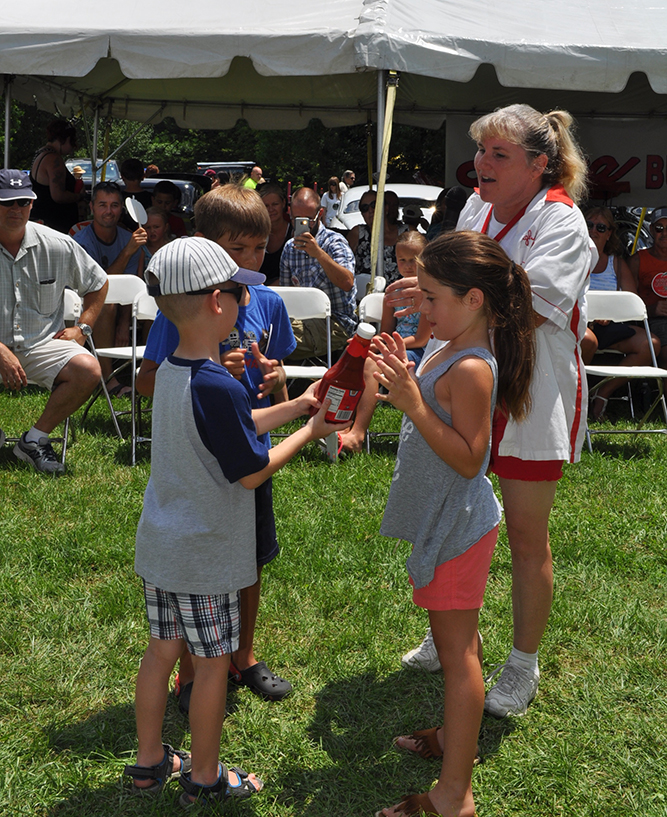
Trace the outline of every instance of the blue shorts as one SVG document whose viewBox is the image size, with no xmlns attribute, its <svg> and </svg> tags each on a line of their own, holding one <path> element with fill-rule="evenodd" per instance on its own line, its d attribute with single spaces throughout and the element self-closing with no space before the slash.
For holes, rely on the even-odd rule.
<svg viewBox="0 0 667 817">
<path fill-rule="evenodd" d="M 272 561 L 279 554 L 279 547 L 276 533 L 272 494 L 272 482 L 269 478 L 255 490 L 256 536 L 256 556 L 258 568 Z"/>
<path fill-rule="evenodd" d="M 406 350 L 407 354 L 408 360 L 415 363 L 415 368 L 420 364 L 423 357 L 424 351 L 423 346 L 422 348 Z"/>
</svg>

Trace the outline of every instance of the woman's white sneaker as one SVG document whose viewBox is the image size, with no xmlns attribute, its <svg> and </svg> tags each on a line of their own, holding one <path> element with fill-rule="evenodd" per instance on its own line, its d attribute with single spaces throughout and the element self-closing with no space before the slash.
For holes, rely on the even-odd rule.
<svg viewBox="0 0 667 817">
<path fill-rule="evenodd" d="M 401 662 L 405 668 L 414 669 L 419 669 L 431 672 L 436 672 L 441 670 L 441 666 L 433 639 L 431 629 L 429 628 L 421 644 L 416 648 L 403 655 Z"/>
<path fill-rule="evenodd" d="M 493 679 L 498 673 L 502 672 L 501 679 L 486 693 L 484 711 L 500 719 L 509 715 L 520 716 L 525 714 L 530 704 L 536 696 L 539 683 L 539 669 L 526 669 L 519 664 L 508 660 L 505 664 L 501 665 L 495 669 L 484 679 L 488 682 Z"/>
</svg>

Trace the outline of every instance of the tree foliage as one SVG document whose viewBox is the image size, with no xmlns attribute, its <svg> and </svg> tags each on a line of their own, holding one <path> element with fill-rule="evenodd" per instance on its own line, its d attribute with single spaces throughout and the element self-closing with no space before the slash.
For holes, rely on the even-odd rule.
<svg viewBox="0 0 667 817">
<path fill-rule="evenodd" d="M 336 128 L 325 128 L 319 120 L 312 120 L 304 130 L 292 131 L 254 130 L 242 119 L 231 130 L 184 130 L 168 117 L 160 123 L 146 125 L 133 138 L 141 123 L 122 120 L 101 121 L 98 139 L 98 156 L 103 156 L 120 148 L 114 158 L 121 162 L 124 158 L 135 157 L 147 164 L 156 164 L 163 171 L 195 171 L 197 161 L 254 161 L 263 168 L 265 176 L 283 184 L 290 180 L 293 185 L 325 186 L 330 175 L 342 176 L 345 169 L 355 169 L 358 185 L 368 181 L 367 154 L 369 137 L 375 158 L 376 134 L 374 125 Z M 389 176 L 392 181 L 412 181 L 419 172 L 423 180 L 444 184 L 445 128 L 433 131 L 395 124 L 389 160 Z M 11 136 L 11 166 L 28 169 L 35 153 L 45 142 L 45 128 L 54 115 L 13 101 Z M 90 156 L 90 149 L 86 142 L 83 120 L 76 121 L 80 145 L 75 155 L 81 157 Z M 92 136 L 93 122 L 88 116 L 88 130 Z M 5 141 L 1 133 L 0 144 Z"/>
</svg>

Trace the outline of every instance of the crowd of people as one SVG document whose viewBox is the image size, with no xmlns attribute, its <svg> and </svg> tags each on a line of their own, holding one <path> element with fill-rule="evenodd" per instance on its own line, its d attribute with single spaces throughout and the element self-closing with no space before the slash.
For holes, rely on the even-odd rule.
<svg viewBox="0 0 667 817">
<path fill-rule="evenodd" d="M 389 402 L 403 413 L 397 461 L 380 532 L 413 544 L 407 567 L 415 604 L 427 610 L 430 626 L 422 643 L 403 657 L 405 667 L 444 671 L 444 717 L 438 725 L 396 738 L 396 746 L 424 757 L 441 757 L 441 772 L 434 788 L 377 813 L 382 817 L 424 814 L 475 817 L 472 777 L 482 713 L 500 717 L 525 714 L 539 687 L 538 649 L 550 615 L 554 587 L 548 522 L 564 464 L 578 462 L 587 423 L 585 361 L 599 348 L 617 348 L 630 364 L 648 362 L 651 350 L 642 333 L 624 325 L 586 323 L 587 288 L 635 291 L 647 304 L 656 357 L 667 360 L 667 206 L 652 212 L 652 246 L 626 259 L 608 208 L 578 209 L 586 194 L 586 165 L 565 110 L 542 114 L 526 105 L 513 105 L 483 116 L 471 125 L 478 189 L 469 197 L 458 187 L 442 193 L 427 231 L 416 211 L 400 221 L 397 198 L 385 194 L 383 247 L 387 289 L 380 331 L 365 366 L 365 389 L 355 417 L 346 426 L 328 424 L 314 385 L 290 400 L 282 361 L 323 355 L 328 341 L 323 320 L 291 321 L 274 285 L 321 288 L 331 300 L 333 349 L 343 352 L 357 325 L 355 275 L 370 271 L 370 237 L 378 194 L 368 189 L 359 199 L 363 223 L 345 236 L 329 227 L 355 174 L 331 178 L 323 195 L 303 186 L 288 200 L 280 185 L 264 182 L 258 165 L 240 185 L 220 179 L 195 204 L 193 237 L 174 211 L 179 188 L 160 181 L 149 196 L 141 188 L 142 164 L 128 159 L 120 168 L 125 186 L 103 181 L 91 190 L 91 222 L 70 237 L 63 228 L 83 195 L 62 159 L 77 146 L 73 130 L 52 126 L 28 176 L 17 170 L 0 170 L 0 376 L 9 390 L 35 382 L 50 390 L 44 411 L 13 449 L 17 457 L 45 473 L 62 473 L 48 434 L 86 400 L 107 370 L 83 346 L 89 335 L 104 346 L 128 342 L 129 313 L 104 303 L 110 274 L 141 275 L 160 307 L 137 379 L 138 391 L 153 398 L 152 469 L 136 538 L 135 570 L 143 582 L 150 636 L 136 684 L 137 761 L 124 769 L 136 791 L 158 793 L 175 777 L 182 783 L 181 805 L 252 796 L 264 787 L 259 777 L 218 761 L 228 676 L 267 700 L 282 701 L 293 687 L 253 652 L 263 570 L 278 554 L 270 477 L 310 441 L 338 432 L 342 450 L 359 452 L 377 402 Z M 486 694 L 478 619 L 503 512 L 512 556 L 513 644 Z M 190 721 L 192 740 L 189 754 L 162 743 L 162 725 L 171 675 L 178 662 L 175 693 Z M 62 322 L 65 286 L 83 296 L 83 312 L 73 328 Z M 273 448 L 270 430 L 310 413 L 308 422 Z M 597 391 L 589 411 L 597 420 L 621 379 Z M 134 223 L 122 206 L 128 195 L 146 205 L 146 224 Z M 496 497 L 486 470 L 498 475 L 502 505 Z M 110 380 L 111 393 L 122 397 L 123 385 Z"/>
</svg>

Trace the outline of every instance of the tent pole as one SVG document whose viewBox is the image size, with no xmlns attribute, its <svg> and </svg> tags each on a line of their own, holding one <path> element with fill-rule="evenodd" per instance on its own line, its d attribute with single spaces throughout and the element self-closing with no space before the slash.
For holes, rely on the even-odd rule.
<svg viewBox="0 0 667 817">
<path fill-rule="evenodd" d="M 386 71 L 379 70 L 377 76 L 377 147 L 376 151 L 377 173 L 377 180 L 379 181 L 382 168 L 385 103 Z M 378 184 L 374 223 L 379 222 L 378 230 L 373 230 L 374 234 L 379 233 L 381 237 L 382 251 L 376 248 L 376 264 L 371 266 L 371 283 L 376 276 L 384 277 L 384 184 L 381 190 Z"/>
<path fill-rule="evenodd" d="M 381 162 L 384 124 L 385 102 L 386 72 L 380 69 L 377 73 L 377 124 L 376 141 L 377 145 L 376 150 L 376 170 L 378 179 L 381 168 Z"/>
<path fill-rule="evenodd" d="M 96 105 L 94 113 L 93 141 L 91 155 L 91 170 L 92 174 L 91 185 L 91 190 L 95 187 L 96 183 L 97 167 L 98 136 L 99 134 L 99 105 Z"/>
<path fill-rule="evenodd" d="M 4 92 L 5 96 L 5 131 L 4 154 L 4 168 L 7 169 L 10 167 L 10 148 L 11 126 L 11 88 L 13 76 L 5 75 L 5 88 Z"/>
<path fill-rule="evenodd" d="M 371 234 L 371 282 L 369 291 L 374 291 L 375 275 L 384 275 L 384 196 L 390 145 L 392 133 L 394 108 L 395 104 L 399 79 L 399 73 L 393 70 L 388 72 L 386 100 L 386 108 L 383 119 L 382 146 L 379 159 L 379 175 L 377 189 L 376 205 Z"/>
</svg>

